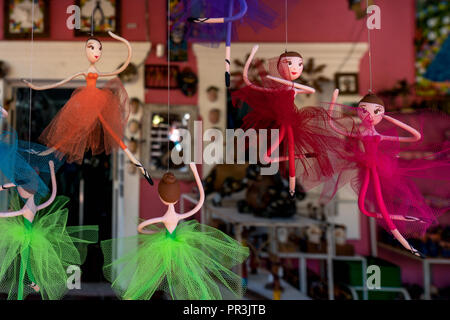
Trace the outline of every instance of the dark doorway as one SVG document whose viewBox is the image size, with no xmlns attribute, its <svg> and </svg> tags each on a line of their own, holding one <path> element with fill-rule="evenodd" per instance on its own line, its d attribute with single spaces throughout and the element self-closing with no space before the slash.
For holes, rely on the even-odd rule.
<svg viewBox="0 0 450 320">
<path fill-rule="evenodd" d="M 93 156 L 89 153 L 85 154 L 84 162 L 80 165 L 72 163 L 64 163 L 57 173 L 58 195 L 65 195 L 71 199 L 68 205 L 69 213 L 68 225 L 99 225 L 99 243 L 89 246 L 87 258 L 82 268 L 82 282 L 105 282 L 102 271 L 103 257 L 99 244 L 101 240 L 112 239 L 112 190 L 113 186 L 112 175 L 112 157 L 104 154 Z M 39 142 L 37 138 L 71 96 L 73 89 L 53 89 L 44 91 L 33 91 L 31 102 L 31 142 Z M 16 121 L 15 126 L 20 139 L 28 141 L 30 124 L 30 90 L 26 88 L 15 88 L 16 100 Z"/>
</svg>

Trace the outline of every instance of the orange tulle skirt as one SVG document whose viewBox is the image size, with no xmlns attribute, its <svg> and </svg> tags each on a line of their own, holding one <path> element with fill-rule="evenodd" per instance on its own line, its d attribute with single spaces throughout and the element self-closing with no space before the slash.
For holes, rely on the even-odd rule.
<svg viewBox="0 0 450 320">
<path fill-rule="evenodd" d="M 90 149 L 93 155 L 104 153 L 109 154 L 119 147 L 124 147 L 123 140 L 124 131 L 128 116 L 128 95 L 120 80 L 116 78 L 107 82 L 103 88 L 98 88 L 94 85 L 89 85 L 76 89 L 69 100 L 42 133 L 38 140 L 48 147 L 56 149 L 59 153 L 65 156 L 67 162 L 72 162 L 81 163 L 85 153 Z"/>
</svg>

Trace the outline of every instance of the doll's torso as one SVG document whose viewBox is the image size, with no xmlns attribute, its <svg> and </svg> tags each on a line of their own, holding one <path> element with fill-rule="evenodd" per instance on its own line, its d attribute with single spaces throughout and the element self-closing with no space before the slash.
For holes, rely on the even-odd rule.
<svg viewBox="0 0 450 320">
<path fill-rule="evenodd" d="M 175 211 L 174 204 L 170 204 L 168 207 L 168 209 L 163 217 L 163 222 L 167 230 L 171 233 L 176 229 L 179 220 L 179 216 Z"/>
<path fill-rule="evenodd" d="M 23 214 L 23 217 L 32 223 L 36 214 L 37 210 L 34 199 L 34 196 L 31 196 L 26 202 L 22 210 Z"/>
<path fill-rule="evenodd" d="M 96 87 L 96 83 L 98 76 L 98 74 L 96 73 L 88 73 L 87 77 L 86 78 L 86 83 L 87 87 Z"/>
</svg>

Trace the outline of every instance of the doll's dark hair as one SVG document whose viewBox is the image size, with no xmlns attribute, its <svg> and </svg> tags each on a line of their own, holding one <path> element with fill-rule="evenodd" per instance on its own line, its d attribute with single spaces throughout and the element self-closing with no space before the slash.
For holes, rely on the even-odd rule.
<svg viewBox="0 0 450 320">
<path fill-rule="evenodd" d="M 102 48 L 102 42 L 97 38 L 93 37 L 89 37 L 86 41 L 86 43 L 91 40 L 97 41 L 101 46 Z"/>
<path fill-rule="evenodd" d="M 384 107 L 384 103 L 382 99 L 379 98 L 379 97 L 372 93 L 368 93 L 359 101 L 358 105 L 361 103 L 365 102 L 368 103 L 376 104 L 380 105 Z"/>
<path fill-rule="evenodd" d="M 180 197 L 181 193 L 179 182 L 177 180 L 174 174 L 170 172 L 164 174 L 161 180 L 158 185 L 158 192 L 161 199 L 168 203 L 174 203 L 178 201 Z"/>
<path fill-rule="evenodd" d="M 281 54 L 278 60 L 277 65 L 277 69 L 279 66 L 280 62 L 282 58 L 289 57 L 298 57 L 302 59 L 303 59 L 302 55 L 300 53 L 292 51 L 286 51 L 285 53 Z"/>
</svg>

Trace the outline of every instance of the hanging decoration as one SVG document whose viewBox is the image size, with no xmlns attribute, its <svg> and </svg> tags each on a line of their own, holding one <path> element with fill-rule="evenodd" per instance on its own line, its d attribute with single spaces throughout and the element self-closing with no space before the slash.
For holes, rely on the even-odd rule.
<svg viewBox="0 0 450 320">
<path fill-rule="evenodd" d="M 386 114 L 384 102 L 373 93 L 372 46 L 369 27 L 368 30 L 369 55 L 369 92 L 360 100 L 356 109 L 348 106 L 336 105 L 339 89 L 335 89 L 329 109 L 329 113 L 340 120 L 342 115 L 356 110 L 361 123 L 347 122 L 340 121 L 340 127 L 330 121 L 330 127 L 337 133 L 348 138 L 346 149 L 347 154 L 341 158 L 341 166 L 337 173 L 338 179 L 329 180 L 324 185 L 322 193 L 322 199 L 330 200 L 340 187 L 350 182 L 358 197 L 359 208 L 362 213 L 377 220 L 377 222 L 394 236 L 402 246 L 416 256 L 423 258 L 426 257 L 411 245 L 404 237 L 422 236 L 430 226 L 437 224 L 437 216 L 450 209 L 450 201 L 441 209 L 431 208 L 417 186 L 419 181 L 438 181 L 442 189 L 434 191 L 436 195 L 444 193 L 450 189 L 450 163 L 448 155 L 450 150 L 447 146 L 438 145 L 429 156 L 408 161 L 400 161 L 399 156 L 400 152 L 405 149 L 404 144 L 417 145 L 422 138 L 422 134 L 412 127 Z M 396 127 L 390 131 L 378 132 L 375 127 L 384 119 Z M 397 132 L 397 127 L 409 133 L 409 137 L 400 136 Z"/>
<path fill-rule="evenodd" d="M 231 41 L 237 39 L 236 26 L 242 24 L 249 25 L 255 32 L 259 31 L 262 27 L 275 28 L 277 13 L 267 5 L 265 0 L 241 0 L 237 1 L 231 0 L 205 1 L 201 0 L 190 0 L 185 2 L 185 14 L 180 19 L 181 23 L 191 22 L 187 26 L 186 37 L 191 41 L 216 44 L 225 40 L 225 82 L 227 87 L 230 87 L 231 82 L 230 75 L 231 53 Z"/>
<path fill-rule="evenodd" d="M 102 42 L 96 38 L 90 37 L 86 42 L 85 49 L 87 58 L 90 63 L 89 69 L 85 72 L 79 72 L 55 84 L 44 86 L 36 86 L 26 80 L 22 80 L 33 90 L 46 90 L 59 87 L 80 76 L 84 76 L 86 80 L 86 86 L 75 91 L 71 98 L 38 138 L 50 148 L 45 154 L 57 151 L 65 155 L 68 162 L 81 163 L 85 152 L 90 149 L 94 155 L 104 152 L 109 155 L 113 150 L 121 148 L 150 184 L 153 185 L 153 181 L 147 171 L 128 149 L 122 140 L 128 114 L 128 97 L 127 92 L 118 78 L 111 79 L 101 90 L 96 87 L 98 77 L 109 77 L 118 75 L 126 69 L 131 61 L 132 51 L 130 44 L 127 40 L 109 31 L 108 34 L 113 38 L 125 44 L 128 50 L 128 57 L 125 63 L 117 70 L 107 73 L 100 73 L 95 66 L 102 56 Z"/>
<path fill-rule="evenodd" d="M 17 193 L 11 194 L 10 206 L 12 211 L 0 212 L 0 254 L 2 258 L 0 262 L 0 292 L 6 293 L 9 299 L 24 300 L 29 293 L 39 293 L 43 299 L 55 300 L 61 298 L 67 290 L 67 267 L 72 265 L 78 266 L 83 263 L 87 244 L 96 242 L 98 226 L 66 227 L 68 210 L 63 207 L 70 199 L 63 197 L 56 197 L 57 189 L 55 173 L 63 163 L 51 155 L 43 157 L 39 154 L 47 147 L 23 141 L 17 141 L 15 133 L 2 132 L 0 142 L 0 172 L 3 180 L 10 181 L 0 187 L 0 191 L 11 189 L 16 189 Z M 52 190 L 48 190 L 47 183 L 51 180 Z"/>
<path fill-rule="evenodd" d="M 195 220 L 178 223 L 192 216 L 200 210 L 204 201 L 204 190 L 195 164 L 191 162 L 190 167 L 193 172 L 200 194 L 200 198 L 196 206 L 187 213 L 179 214 L 175 211 L 175 205 L 180 199 L 180 186 L 174 175 L 169 172 L 164 175 L 158 186 L 158 193 L 161 200 L 168 208 L 164 216 L 147 220 L 138 225 L 139 236 L 102 241 L 101 245 L 105 257 L 104 272 L 105 276 L 112 284 L 113 289 L 124 299 L 135 300 L 149 300 L 157 290 L 162 290 L 173 299 L 191 300 L 222 299 L 222 290 L 228 291 L 235 298 L 241 297 L 243 293 L 242 282 L 241 278 L 230 270 L 234 266 L 241 264 L 249 254 L 248 248 L 242 246 L 235 240 L 215 228 L 200 224 Z M 113 259 L 113 251 L 118 247 L 122 248 L 124 253 L 117 259 Z M 154 226 L 158 223 L 162 223 L 164 227 Z"/>
</svg>

